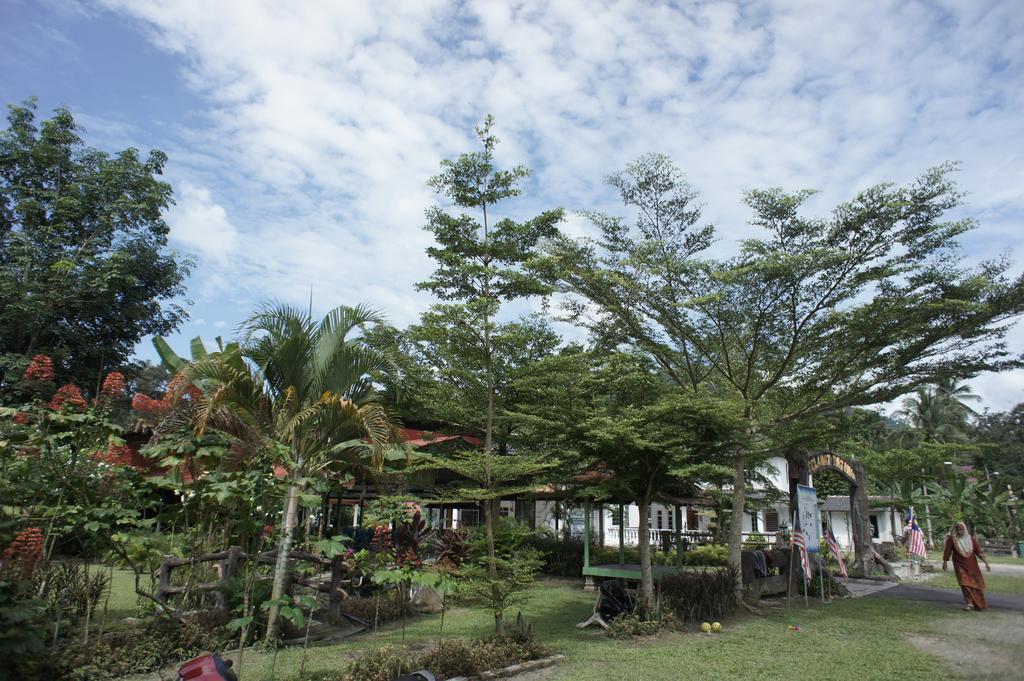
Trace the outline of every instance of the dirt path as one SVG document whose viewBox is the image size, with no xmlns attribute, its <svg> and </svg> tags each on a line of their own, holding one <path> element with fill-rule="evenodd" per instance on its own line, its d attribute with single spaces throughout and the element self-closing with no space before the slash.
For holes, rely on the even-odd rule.
<svg viewBox="0 0 1024 681">
<path fill-rule="evenodd" d="M 907 642 L 919 649 L 942 659 L 952 671 L 964 678 L 979 681 L 994 680 L 1024 679 L 1024 612 L 1003 610 L 997 611 L 990 610 L 985 612 L 962 612 L 957 616 L 938 620 L 939 633 L 933 634 L 911 634 L 906 637 Z"/>
</svg>

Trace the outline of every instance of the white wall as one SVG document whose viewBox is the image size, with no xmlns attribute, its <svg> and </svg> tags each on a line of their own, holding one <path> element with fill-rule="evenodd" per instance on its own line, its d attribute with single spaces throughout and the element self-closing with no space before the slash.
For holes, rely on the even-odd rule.
<svg viewBox="0 0 1024 681">
<path fill-rule="evenodd" d="M 759 472 L 767 477 L 776 489 L 788 494 L 789 488 L 788 461 L 783 457 L 770 457 L 767 462 L 770 465 L 759 468 Z"/>
<path fill-rule="evenodd" d="M 853 548 L 851 522 L 849 511 L 832 511 L 824 514 L 831 525 L 838 543 L 845 549 Z M 903 530 L 903 524 L 899 513 L 891 509 L 881 511 L 871 511 L 868 515 L 877 517 L 878 527 L 878 536 L 874 538 L 874 542 L 894 542 L 890 518 L 894 519 L 898 539 Z"/>
</svg>

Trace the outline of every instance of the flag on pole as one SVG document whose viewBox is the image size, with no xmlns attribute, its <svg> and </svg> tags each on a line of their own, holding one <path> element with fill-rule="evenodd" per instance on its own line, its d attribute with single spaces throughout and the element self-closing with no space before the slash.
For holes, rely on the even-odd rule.
<svg viewBox="0 0 1024 681">
<path fill-rule="evenodd" d="M 908 549 L 911 556 L 916 555 L 923 559 L 927 554 L 923 532 L 917 524 L 917 518 L 912 506 L 908 512 L 906 530 L 908 537 Z"/>
<path fill-rule="evenodd" d="M 848 572 L 838 544 L 832 530 L 831 525 L 827 526 L 826 541 L 831 552 L 836 559 L 838 563 L 840 573 L 844 578 L 848 578 Z"/>
<path fill-rule="evenodd" d="M 799 551 L 801 563 L 805 581 L 810 579 L 811 572 L 805 539 L 801 526 L 798 513 L 794 515 L 794 524 L 791 542 L 791 547 L 795 550 Z"/>
</svg>

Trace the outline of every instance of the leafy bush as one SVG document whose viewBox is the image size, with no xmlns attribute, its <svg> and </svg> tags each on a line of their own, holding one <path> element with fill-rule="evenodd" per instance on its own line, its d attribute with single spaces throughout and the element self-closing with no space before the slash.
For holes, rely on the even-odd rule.
<svg viewBox="0 0 1024 681">
<path fill-rule="evenodd" d="M 644 619 L 638 611 L 626 613 L 617 617 L 610 623 L 606 633 L 610 638 L 629 638 L 655 635 L 660 630 L 662 625 L 658 619 Z"/>
<path fill-rule="evenodd" d="M 367 651 L 354 660 L 339 679 L 346 681 L 391 681 L 402 675 L 420 668 L 417 659 L 404 651 L 388 647 Z"/>
<path fill-rule="evenodd" d="M 522 662 L 547 656 L 551 653 L 532 635 L 512 635 L 510 636 L 494 636 L 473 642 L 455 639 L 445 640 L 434 650 L 419 658 L 417 668 L 424 668 L 429 670 L 439 679 L 461 676 L 477 676 L 482 672 L 501 668 Z"/>
<path fill-rule="evenodd" d="M 223 626 L 224 619 L 205 616 L 190 619 L 183 623 L 162 618 L 149 621 L 143 626 L 129 630 L 111 632 L 102 636 L 92 636 L 86 644 L 81 636 L 74 635 L 58 648 L 51 650 L 50 654 L 38 656 L 33 665 L 21 671 L 24 681 L 40 681 L 56 678 L 78 681 L 92 681 L 119 678 L 128 674 L 155 671 L 206 651 L 220 649 L 227 644 L 230 634 Z"/>
<path fill-rule="evenodd" d="M 352 596 L 342 601 L 340 607 L 341 611 L 368 622 L 373 626 L 375 622 L 379 625 L 399 619 L 410 614 L 410 609 L 408 599 L 399 598 L 396 590 L 390 590 L 377 596 L 366 597 Z M 329 619 L 336 619 L 330 616 Z"/>
<path fill-rule="evenodd" d="M 451 569 L 456 569 L 462 565 L 468 557 L 469 549 L 467 542 L 468 534 L 465 530 L 455 529 L 437 529 L 434 534 L 432 548 L 437 551 L 437 562 L 444 567 Z"/>
<path fill-rule="evenodd" d="M 690 566 L 724 566 L 728 565 L 728 546 L 719 544 L 709 544 L 695 547 L 683 553 L 683 564 Z"/>
<path fill-rule="evenodd" d="M 88 567 L 80 563 L 62 562 L 50 562 L 37 577 L 37 581 L 45 580 L 45 589 L 43 595 L 48 604 L 51 614 L 61 610 L 63 617 L 91 617 L 98 605 L 102 603 L 110 588 L 110 578 L 106 572 L 96 570 L 90 571 Z"/>
<path fill-rule="evenodd" d="M 730 567 L 690 571 L 663 576 L 658 584 L 663 610 L 674 613 L 682 622 L 690 622 L 721 618 L 733 613 L 738 606 L 735 588 L 738 578 L 737 572 Z"/>
<path fill-rule="evenodd" d="M 34 654 L 43 649 L 46 632 L 40 621 L 46 609 L 46 603 L 39 599 L 32 598 L 28 582 L 15 582 L 0 580 L 0 657 L 16 678 L 23 662 L 30 660 Z M 1 679 L 4 673 L 0 672 Z"/>
<path fill-rule="evenodd" d="M 762 550 L 768 547 L 769 544 L 768 537 L 759 533 L 754 533 L 749 535 L 743 542 L 743 548 L 749 550 Z"/>
<path fill-rule="evenodd" d="M 409 565 L 415 567 L 423 566 L 421 553 L 422 547 L 433 532 L 422 517 L 418 509 L 409 520 L 395 522 L 393 533 L 393 539 L 399 565 Z"/>
</svg>

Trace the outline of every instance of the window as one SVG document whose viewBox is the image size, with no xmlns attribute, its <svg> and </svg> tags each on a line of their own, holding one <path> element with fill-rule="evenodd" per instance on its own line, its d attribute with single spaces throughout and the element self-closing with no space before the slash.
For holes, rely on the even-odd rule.
<svg viewBox="0 0 1024 681">
<path fill-rule="evenodd" d="M 758 515 L 756 512 L 750 514 L 751 522 L 751 532 L 755 533 L 759 532 L 758 521 L 759 520 Z"/>
<path fill-rule="evenodd" d="M 686 528 L 689 530 L 699 530 L 699 516 L 697 510 L 692 508 L 687 508 L 686 515 Z"/>
<path fill-rule="evenodd" d="M 869 521 L 871 526 L 872 538 L 879 539 L 879 520 L 877 515 L 873 514 L 869 516 Z"/>
<path fill-rule="evenodd" d="M 779 532 L 779 517 L 777 509 L 770 509 L 765 512 L 765 531 L 770 532 Z"/>
<path fill-rule="evenodd" d="M 459 518 L 459 522 L 460 526 L 476 526 L 480 524 L 480 513 L 478 509 L 460 509 Z"/>
<path fill-rule="evenodd" d="M 656 516 L 657 520 L 656 521 L 656 526 L 658 530 L 663 529 L 663 512 L 659 509 Z"/>
<path fill-rule="evenodd" d="M 622 525 L 622 517 L 624 513 L 624 509 L 617 506 L 612 508 L 610 513 L 611 519 L 611 525 L 615 527 Z"/>
<path fill-rule="evenodd" d="M 674 523 L 675 509 L 667 510 L 667 526 L 669 530 L 674 529 Z"/>
<path fill-rule="evenodd" d="M 499 508 L 499 516 L 506 518 L 510 516 L 511 508 L 502 504 Z"/>
</svg>

